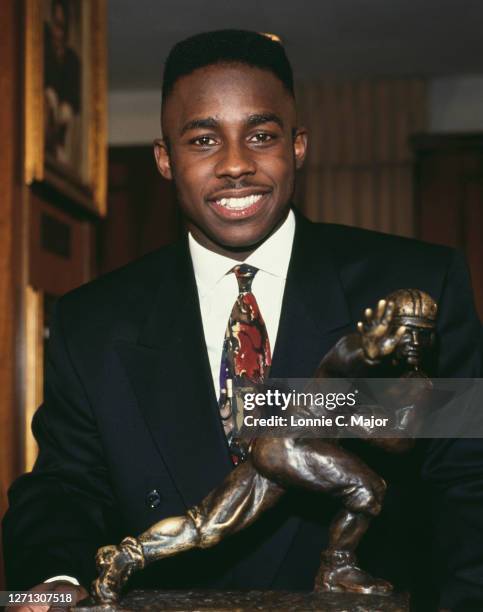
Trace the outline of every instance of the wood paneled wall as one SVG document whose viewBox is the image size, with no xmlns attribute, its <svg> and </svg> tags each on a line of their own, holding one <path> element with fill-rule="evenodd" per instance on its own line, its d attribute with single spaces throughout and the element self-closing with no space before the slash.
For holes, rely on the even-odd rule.
<svg viewBox="0 0 483 612">
<path fill-rule="evenodd" d="M 102 222 L 99 233 L 97 266 L 99 274 L 105 273 L 124 265 L 143 255 L 160 247 L 175 241 L 181 233 L 181 219 L 175 201 L 175 196 L 173 183 L 162 178 L 157 170 L 152 145 L 130 146 L 109 147 L 108 215 Z"/>
<path fill-rule="evenodd" d="M 424 81 L 417 79 L 385 79 L 387 80 L 337 81 L 318 84 L 300 84 L 297 92 L 300 122 L 309 128 L 309 151 L 305 167 L 300 176 L 297 188 L 299 206 L 311 220 L 348 224 L 411 237 L 414 233 L 414 220 L 412 190 L 412 156 L 408 141 L 411 135 L 424 130 L 426 123 L 426 87 Z"/>
<path fill-rule="evenodd" d="M 0 133 L 3 141 L 0 153 L 0 519 L 7 509 L 7 490 L 17 476 L 31 466 L 35 449 L 28 449 L 32 439 L 29 433 L 31 417 L 41 398 L 42 355 L 43 351 L 42 333 L 45 322 L 44 302 L 91 278 L 93 219 L 68 203 L 68 199 L 44 185 L 27 186 L 24 179 L 24 130 L 23 126 L 24 94 L 24 16 L 25 3 L 18 0 L 0 0 Z M 64 258 L 55 259 L 51 243 L 53 222 L 59 227 L 65 221 L 67 233 L 72 237 L 72 254 L 68 270 Z M 4 586 L 2 553 L 0 546 L 0 591 Z"/>
<path fill-rule="evenodd" d="M 467 134 L 445 134 L 419 135 L 412 140 L 416 159 L 415 168 L 416 234 L 420 239 L 453 247 L 464 251 L 469 264 L 477 309 L 483 323 L 483 133 Z"/>
<path fill-rule="evenodd" d="M 20 142 L 19 79 L 21 55 L 20 50 L 20 3 L 13 0 L 1 0 L 0 5 L 0 89 L 2 97 L 0 107 L 0 133 L 3 137 L 0 152 L 0 354 L 0 517 L 4 514 L 7 507 L 6 491 L 11 482 L 20 470 L 18 446 L 19 440 L 19 419 L 15 413 L 18 364 L 16 360 L 16 346 L 20 340 L 18 336 L 18 326 L 21 294 L 18 281 L 22 273 L 22 257 L 19 237 L 21 233 L 20 205 L 22 197 L 19 176 Z M 0 590 L 4 587 L 2 556 L 0 552 Z"/>
</svg>

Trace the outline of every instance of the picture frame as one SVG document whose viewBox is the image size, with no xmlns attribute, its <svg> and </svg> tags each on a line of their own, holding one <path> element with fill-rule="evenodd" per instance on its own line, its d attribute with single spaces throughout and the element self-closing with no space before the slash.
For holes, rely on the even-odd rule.
<svg viewBox="0 0 483 612">
<path fill-rule="evenodd" d="M 107 0 L 88 2 L 77 0 L 25 0 L 25 85 L 24 94 L 25 106 L 24 129 L 24 176 L 26 184 L 45 183 L 66 197 L 98 216 L 105 216 L 107 184 L 107 117 L 106 38 Z"/>
<path fill-rule="evenodd" d="M 44 293 L 28 285 L 25 292 L 25 338 L 26 350 L 25 377 L 25 392 L 22 425 L 22 441 L 21 466 L 23 471 L 31 471 L 36 460 L 38 451 L 37 444 L 32 433 L 31 425 L 34 414 L 42 402 L 43 398 L 44 352 Z"/>
</svg>

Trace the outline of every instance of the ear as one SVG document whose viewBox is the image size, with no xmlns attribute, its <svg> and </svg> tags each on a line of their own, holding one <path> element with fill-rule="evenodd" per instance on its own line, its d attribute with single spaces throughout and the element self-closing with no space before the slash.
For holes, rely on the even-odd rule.
<svg viewBox="0 0 483 612">
<path fill-rule="evenodd" d="M 300 127 L 301 128 L 296 128 L 293 140 L 294 155 L 297 169 L 301 168 L 304 162 L 306 156 L 308 140 L 308 136 L 306 128 Z"/>
<path fill-rule="evenodd" d="M 154 141 L 154 153 L 158 169 L 161 174 L 165 179 L 172 180 L 173 176 L 172 172 L 170 159 L 168 147 L 167 143 L 162 139 L 158 139 Z"/>
</svg>

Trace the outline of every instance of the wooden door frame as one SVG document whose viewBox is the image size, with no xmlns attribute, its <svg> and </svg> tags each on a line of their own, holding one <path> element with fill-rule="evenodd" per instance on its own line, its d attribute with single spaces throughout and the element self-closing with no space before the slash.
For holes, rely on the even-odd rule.
<svg viewBox="0 0 483 612">
<path fill-rule="evenodd" d="M 24 380 L 24 291 L 26 276 L 26 206 L 28 194 L 23 184 L 21 172 L 22 146 L 22 43 L 22 17 L 23 3 L 16 0 L 3 0 L 0 4 L 0 85 L 2 93 L 2 103 L 0 107 L 0 132 L 2 136 L 2 146 L 0 154 L 0 255 L 0 516 L 5 513 L 7 506 L 7 488 L 23 467 L 21 432 Z M 0 553 L 0 589 L 4 588 L 3 563 Z"/>
</svg>

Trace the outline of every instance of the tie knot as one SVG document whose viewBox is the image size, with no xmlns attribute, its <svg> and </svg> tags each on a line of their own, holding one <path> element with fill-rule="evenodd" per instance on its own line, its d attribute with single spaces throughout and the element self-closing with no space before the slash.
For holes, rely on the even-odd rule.
<svg viewBox="0 0 483 612">
<path fill-rule="evenodd" d="M 237 279 L 240 293 L 246 293 L 251 291 L 251 287 L 252 283 L 254 277 L 258 271 L 258 269 L 252 266 L 245 264 L 241 264 L 236 266 L 231 270 L 235 275 Z"/>
</svg>

